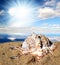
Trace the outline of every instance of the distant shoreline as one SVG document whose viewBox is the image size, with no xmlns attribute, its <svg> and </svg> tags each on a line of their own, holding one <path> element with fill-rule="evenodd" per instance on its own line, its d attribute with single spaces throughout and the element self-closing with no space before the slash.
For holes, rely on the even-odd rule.
<svg viewBox="0 0 60 65">
<path fill-rule="evenodd" d="M 11 42 L 19 42 L 17 41 L 21 42 L 22 41 L 23 42 L 26 38 L 27 37 L 29 36 L 21 35 L 14 35 L 4 34 L 0 34 L 0 43 Z M 48 36 L 48 34 L 44 36 L 48 37 L 52 42 L 59 42 L 60 40 L 60 36 L 56 35 L 57 36 L 51 35 L 49 34 Z"/>
<path fill-rule="evenodd" d="M 11 42 L 22 42 L 26 39 L 18 39 L 12 40 L 5 38 L 4 39 L 0 39 L 0 43 L 4 43 Z"/>
</svg>

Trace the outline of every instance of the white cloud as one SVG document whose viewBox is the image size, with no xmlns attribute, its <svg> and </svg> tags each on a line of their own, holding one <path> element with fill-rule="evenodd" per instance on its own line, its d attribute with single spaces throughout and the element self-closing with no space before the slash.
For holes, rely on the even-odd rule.
<svg viewBox="0 0 60 65">
<path fill-rule="evenodd" d="M 41 25 L 41 27 L 27 27 L 15 28 L 0 28 L 0 33 L 15 34 L 22 34 L 25 35 L 33 33 L 32 32 L 44 34 L 50 34 L 51 33 L 56 34 L 60 34 L 60 25 L 58 24 L 51 24 L 53 25 L 49 24 L 45 24 Z"/>
<path fill-rule="evenodd" d="M 58 2 L 56 8 L 60 9 L 60 2 Z"/>
<path fill-rule="evenodd" d="M 60 25 L 58 24 L 51 24 L 45 23 L 47 24 L 42 24 L 41 27 L 33 27 L 32 31 L 44 34 L 52 34 L 50 33 L 55 34 L 60 34 Z"/>
<path fill-rule="evenodd" d="M 49 0 L 47 1 L 46 1 L 44 5 L 49 6 L 55 6 L 56 2 L 56 0 Z"/>
<path fill-rule="evenodd" d="M 4 15 L 4 10 L 0 10 L 0 15 Z"/>
<path fill-rule="evenodd" d="M 39 8 L 38 11 L 39 12 L 39 16 L 41 19 L 45 19 L 55 17 L 60 17 L 60 2 L 58 2 L 55 8 L 56 9 L 49 7 Z"/>
<path fill-rule="evenodd" d="M 49 30 L 49 28 L 53 30 L 53 29 L 58 30 L 59 29 L 60 31 L 60 24 L 51 24 L 45 23 L 41 25 L 41 28 L 48 28 Z"/>
<path fill-rule="evenodd" d="M 60 16 L 60 2 L 58 2 L 56 8 L 56 16 Z"/>
<path fill-rule="evenodd" d="M 45 8 L 41 8 L 37 11 L 39 12 L 39 17 L 43 19 L 50 18 L 50 17 L 54 17 L 55 13 L 55 12 L 52 8 L 46 7 Z"/>
</svg>

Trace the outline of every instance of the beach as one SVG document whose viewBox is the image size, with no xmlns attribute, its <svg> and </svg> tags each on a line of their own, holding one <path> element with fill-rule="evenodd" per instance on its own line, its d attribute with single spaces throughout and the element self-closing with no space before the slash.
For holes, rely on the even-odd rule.
<svg viewBox="0 0 60 65">
<path fill-rule="evenodd" d="M 51 55 L 50 53 L 46 55 L 42 58 L 41 58 L 39 62 L 34 60 L 36 59 L 30 54 L 24 55 L 23 56 L 19 50 L 11 49 L 10 47 L 12 46 L 17 47 L 21 47 L 22 43 L 23 42 L 6 42 L 8 43 L 4 43 L 2 44 L 1 42 L 0 47 L 0 65 L 60 65 L 60 42 L 53 42 L 55 43 L 57 47 Z"/>
</svg>

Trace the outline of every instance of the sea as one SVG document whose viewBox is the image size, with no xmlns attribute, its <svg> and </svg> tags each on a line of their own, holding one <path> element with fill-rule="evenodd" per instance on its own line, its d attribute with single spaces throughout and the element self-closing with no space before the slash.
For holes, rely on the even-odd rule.
<svg viewBox="0 0 60 65">
<path fill-rule="evenodd" d="M 11 42 L 15 42 L 19 41 L 23 42 L 25 40 L 26 36 L 21 35 L 17 35 L 7 34 L 0 34 L 0 43 Z"/>
<path fill-rule="evenodd" d="M 0 34 L 0 43 L 11 42 L 19 42 L 17 41 L 21 42 L 19 41 L 23 42 L 28 36 L 29 35 L 20 35 L 8 34 Z M 60 34 L 44 34 L 45 36 L 49 38 L 52 42 L 60 41 Z"/>
</svg>

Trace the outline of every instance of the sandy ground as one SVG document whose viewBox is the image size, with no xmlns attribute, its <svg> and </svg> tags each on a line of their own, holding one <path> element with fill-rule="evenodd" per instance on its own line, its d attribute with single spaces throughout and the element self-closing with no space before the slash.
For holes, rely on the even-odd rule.
<svg viewBox="0 0 60 65">
<path fill-rule="evenodd" d="M 41 58 L 39 62 L 38 62 L 34 59 L 36 58 L 29 54 L 27 55 L 21 55 L 21 52 L 17 50 L 11 49 L 9 48 L 12 46 L 18 46 L 16 47 L 21 46 L 22 42 L 7 42 L 9 43 L 0 44 L 0 65 L 60 65 L 60 42 L 55 42 L 56 46 L 57 44 L 57 49 L 54 49 L 56 50 L 52 53 L 54 54 L 50 54 L 50 53 L 46 55 L 42 58 Z"/>
</svg>

